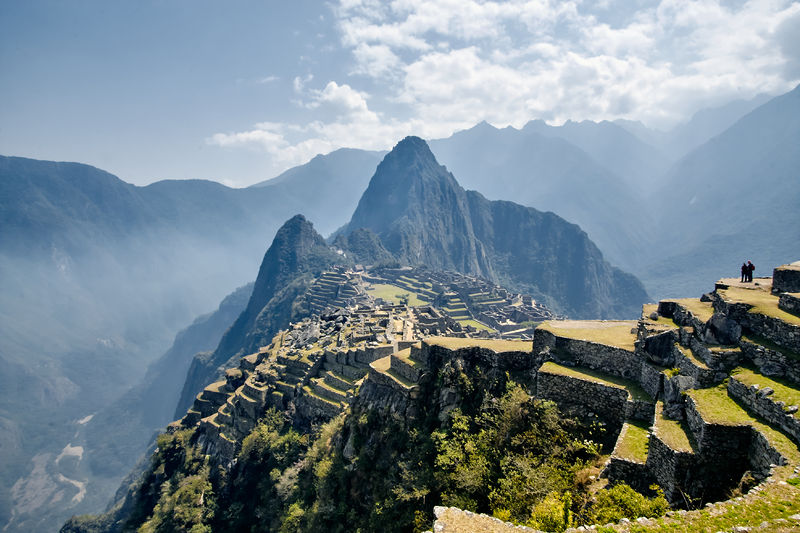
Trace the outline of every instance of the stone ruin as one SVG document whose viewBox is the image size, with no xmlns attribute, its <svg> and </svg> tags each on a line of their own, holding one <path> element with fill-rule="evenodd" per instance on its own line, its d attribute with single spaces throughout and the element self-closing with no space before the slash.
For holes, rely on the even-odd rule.
<svg viewBox="0 0 800 533">
<path fill-rule="evenodd" d="M 493 371 L 513 372 L 535 397 L 554 401 L 566 413 L 604 425 L 613 449 L 603 474 L 612 483 L 623 481 L 643 492 L 655 482 L 674 506 L 725 499 L 747 474 L 756 483 L 782 476 L 800 464 L 800 418 L 800 317 L 798 313 L 800 266 L 794 264 L 776 268 L 773 278 L 757 278 L 753 284 L 731 279 L 718 280 L 713 291 L 696 299 L 671 299 L 644 306 L 641 318 L 633 321 L 547 321 L 536 328 L 532 342 L 423 335 L 413 309 L 402 306 L 342 309 L 294 325 L 257 353 L 242 358 L 239 368 L 227 371 L 226 379 L 206 387 L 185 417 L 171 428 L 197 426 L 205 449 L 224 462 L 234 459 L 238 444 L 269 406 L 294 412 L 296 417 L 313 423 L 335 417 L 355 401 L 413 418 L 421 383 L 446 360 L 454 358 L 474 359 Z M 442 398 L 442 411 L 456 399 Z"/>
</svg>

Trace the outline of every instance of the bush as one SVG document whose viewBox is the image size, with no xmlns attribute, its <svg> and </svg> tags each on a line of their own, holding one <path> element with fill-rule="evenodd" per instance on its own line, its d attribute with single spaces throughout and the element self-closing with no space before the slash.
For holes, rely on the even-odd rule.
<svg viewBox="0 0 800 533">
<path fill-rule="evenodd" d="M 637 492 L 626 484 L 620 483 L 609 489 L 598 492 L 589 512 L 590 522 L 604 524 L 611 522 L 616 522 L 623 518 L 634 519 L 640 517 L 646 517 L 651 518 L 663 516 L 669 506 L 660 488 L 654 485 L 650 488 L 658 494 L 653 498 L 649 498 Z"/>
</svg>

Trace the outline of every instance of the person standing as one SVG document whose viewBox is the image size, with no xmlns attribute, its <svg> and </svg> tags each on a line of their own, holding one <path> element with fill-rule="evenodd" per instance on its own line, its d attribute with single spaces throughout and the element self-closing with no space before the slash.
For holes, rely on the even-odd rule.
<svg viewBox="0 0 800 533">
<path fill-rule="evenodd" d="M 755 266 L 751 263 L 753 262 L 748 261 L 747 265 L 748 269 L 748 281 L 751 282 L 753 281 L 753 273 L 755 269 Z"/>
<path fill-rule="evenodd" d="M 749 268 L 746 262 L 743 262 L 742 266 L 741 267 L 741 282 L 746 282 L 749 272 Z"/>
</svg>

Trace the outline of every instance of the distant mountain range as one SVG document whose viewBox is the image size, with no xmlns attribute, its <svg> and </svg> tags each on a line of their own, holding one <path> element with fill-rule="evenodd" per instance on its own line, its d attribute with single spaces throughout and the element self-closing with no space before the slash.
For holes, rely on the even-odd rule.
<svg viewBox="0 0 800 533">
<path fill-rule="evenodd" d="M 510 202 L 490 201 L 477 192 L 464 190 L 447 170 L 439 164 L 422 138 L 410 137 L 400 142 L 382 161 L 360 201 L 345 231 L 367 228 L 377 234 L 386 249 L 405 264 L 420 265 L 481 275 L 532 295 L 553 309 L 571 316 L 612 318 L 636 316 L 647 297 L 643 287 L 635 278 L 612 267 L 604 261 L 601 253 L 580 228 L 555 215 Z"/>
<path fill-rule="evenodd" d="M 662 187 L 648 200 L 653 213 L 652 222 L 657 229 L 650 256 L 651 264 L 641 271 L 641 275 L 657 294 L 676 295 L 679 286 L 691 291 L 704 289 L 699 279 L 726 276 L 737 277 L 742 261 L 753 260 L 761 274 L 769 276 L 775 266 L 797 260 L 800 252 L 800 100 L 800 86 L 788 93 L 775 98 L 753 110 L 723 132 L 683 157 L 662 178 Z"/>
<path fill-rule="evenodd" d="M 251 280 L 265 246 L 282 222 L 301 212 L 324 236 L 339 228 L 333 245 L 366 263 L 386 261 L 392 257 L 482 274 L 531 292 L 560 310 L 580 316 L 625 314 L 644 291 L 635 279 L 611 267 L 609 262 L 636 274 L 654 298 L 701 292 L 710 278 L 737 274 L 740 261 L 752 259 L 761 274 L 791 260 L 800 246 L 800 179 L 800 88 L 768 101 L 765 97 L 700 112 L 687 125 L 665 134 L 631 122 L 568 122 L 556 128 L 535 120 L 520 130 L 482 125 L 430 143 L 431 158 L 415 148 L 408 161 L 417 176 L 406 183 L 387 163 L 371 192 L 366 189 L 385 153 L 341 149 L 247 189 L 232 189 L 206 180 L 166 181 L 139 188 L 90 166 L 0 156 L 0 363 L 0 480 L 0 525 L 13 520 L 7 531 L 40 529 L 70 513 L 96 510 L 112 482 L 106 477 L 102 490 L 88 460 L 76 471 L 61 470 L 54 462 L 67 444 L 82 445 L 87 458 L 101 457 L 125 430 L 127 416 L 136 427 L 156 429 L 175 405 L 135 412 L 125 410 L 145 398 L 176 398 L 180 390 L 150 397 L 156 374 L 181 375 L 190 364 L 190 351 L 218 351 L 224 322 L 247 304 L 248 288 L 238 292 L 210 317 L 205 338 L 193 327 L 166 353 L 177 332 L 191 325 L 196 315 L 213 310 L 226 294 Z M 591 270 L 571 269 L 560 282 L 543 283 L 537 275 L 566 258 Z M 68 497 L 53 501 L 61 490 L 75 490 L 57 475 L 88 482 L 85 500 L 73 506 Z M 231 351 L 222 350 L 196 379 L 212 374 Z M 135 446 L 124 452 L 128 466 L 118 465 L 120 474 L 134 462 Z M 573 243 L 567 251 L 557 252 L 560 241 Z M 576 281 L 598 275 L 588 286 Z M 150 379 L 140 381 L 150 363 Z M 438 165 L 437 158 L 459 182 Z"/>
<path fill-rule="evenodd" d="M 555 215 L 505 201 L 489 201 L 476 192 L 463 190 L 453 176 L 438 164 L 424 140 L 410 136 L 397 144 L 378 166 L 350 221 L 328 245 L 303 215 L 295 215 L 279 229 L 262 262 L 249 302 L 213 351 L 197 354 L 191 364 L 176 412 L 176 418 L 184 414 L 198 392 L 243 355 L 257 351 L 281 329 L 310 312 L 302 306 L 301 296 L 319 272 L 336 264 L 373 263 L 373 259 L 479 275 L 505 283 L 509 287 L 529 293 L 555 309 L 575 316 L 634 317 L 648 297 L 636 278 L 609 265 L 583 231 Z"/>
<path fill-rule="evenodd" d="M 379 161 L 380 153 L 342 150 L 315 159 L 284 176 L 247 189 L 232 189 L 214 182 L 194 180 L 158 182 L 146 187 L 135 187 L 110 174 L 86 165 L 0 156 L 0 346 L 3 382 L 11 385 L 0 389 L 0 424 L 8 438 L 0 438 L 0 525 L 15 517 L 8 531 L 40 530 L 63 519 L 64 513 L 87 511 L 103 504 L 109 491 L 142 451 L 141 444 L 131 447 L 132 455 L 108 447 L 114 439 L 137 427 L 149 437 L 174 411 L 180 384 L 171 401 L 145 387 L 124 399 L 119 397 L 141 379 L 148 364 L 167 350 L 177 332 L 191 324 L 195 317 L 214 308 L 234 288 L 251 281 L 264 247 L 283 221 L 297 212 L 314 213 L 315 221 L 329 232 L 345 223 Z M 86 459 L 77 472 L 62 471 L 54 462 L 67 444 L 82 446 Z M 83 499 L 76 503 L 65 497 L 53 502 L 61 490 L 75 490 L 58 476 L 89 481 Z M 195 349 L 183 363 L 173 357 L 167 367 L 183 379 Z M 169 403 L 166 408 L 147 401 L 134 409 L 130 404 L 142 399 L 155 401 L 159 396 Z M 34 470 L 31 460 L 35 455 L 42 467 Z M 217 335 L 205 349 L 213 349 L 219 340 Z M 115 458 L 103 463 L 95 457 Z M 113 470 L 111 481 L 102 476 Z"/>
</svg>

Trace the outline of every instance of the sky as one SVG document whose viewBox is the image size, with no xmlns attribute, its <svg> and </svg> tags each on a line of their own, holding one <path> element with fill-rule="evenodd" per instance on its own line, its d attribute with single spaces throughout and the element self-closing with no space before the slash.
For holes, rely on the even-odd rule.
<svg viewBox="0 0 800 533">
<path fill-rule="evenodd" d="M 471 0 L 340 0 L 336 1 L 286 0 L 0 0 L 0 154 L 92 164 L 140 186 L 162 179 L 202 178 L 240 187 L 268 179 L 317 155 L 342 147 L 387 150 L 408 134 L 440 139 L 484 120 L 498 127 L 519 127 L 536 118 L 557 126 L 567 120 L 636 120 L 665 131 L 690 118 L 695 111 L 762 94 L 778 95 L 800 83 L 800 2 L 781 0 L 724 1 L 712 0 L 487 1 Z"/>
</svg>

